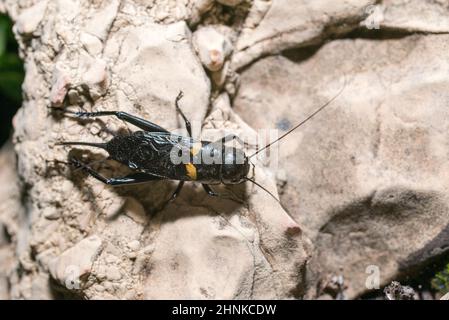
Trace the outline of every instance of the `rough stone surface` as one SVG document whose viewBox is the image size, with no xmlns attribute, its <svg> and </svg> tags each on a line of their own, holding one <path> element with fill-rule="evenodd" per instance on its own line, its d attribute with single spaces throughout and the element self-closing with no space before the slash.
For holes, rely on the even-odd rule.
<svg viewBox="0 0 449 320">
<path fill-rule="evenodd" d="M 176 115 L 174 100 L 180 90 L 184 92 L 181 107 L 194 126 L 194 136 L 199 137 L 202 122 L 216 129 L 251 129 L 233 113 L 227 95 L 212 104 L 210 79 L 193 46 L 191 26 L 199 21 L 197 15 L 222 5 L 205 2 L 161 1 L 150 7 L 143 1 L 85 1 L 59 0 L 46 2 L 4 1 L 2 6 L 18 24 L 15 28 L 26 70 L 23 106 L 14 119 L 14 149 L 17 156 L 17 169 L 8 169 L 20 179 L 20 209 L 25 210 L 28 224 L 21 224 L 24 234 L 19 238 L 20 228 L 7 234 L 17 235 L 18 241 L 2 235 L 1 255 L 6 257 L 0 276 L 1 295 L 10 298 L 41 298 L 80 297 L 88 299 L 233 298 L 281 298 L 300 297 L 305 293 L 304 272 L 310 245 L 298 226 L 275 200 L 249 185 L 222 191 L 246 197 L 245 204 L 207 196 L 202 189 L 194 184 L 187 186 L 177 200 L 161 210 L 161 206 L 173 191 L 175 185 L 167 181 L 125 188 L 111 188 L 66 166 L 70 148 L 55 145 L 58 141 L 71 140 L 102 141 L 110 138 L 113 131 L 135 129 L 112 117 L 89 121 L 81 121 L 63 116 L 51 107 L 79 110 L 120 110 L 146 118 L 170 130 L 182 128 L 184 122 Z M 274 176 L 263 168 L 257 168 L 258 180 L 276 194 Z M 106 176 L 123 175 L 127 170 L 111 162 L 98 164 Z M 86 159 L 97 160 L 105 156 L 101 151 L 78 148 L 70 153 Z M 223 64 L 231 52 L 230 41 L 223 38 L 218 42 L 224 52 L 219 64 Z M 4 208 L 0 215 L 7 224 L 10 210 Z M 15 198 L 5 191 L 4 197 Z M 33 22 L 24 18 L 33 16 Z"/>
<path fill-rule="evenodd" d="M 14 119 L 14 150 L 3 149 L 0 156 L 0 183 L 2 187 L 0 209 L 0 298 L 42 298 L 80 297 L 88 299 L 236 298 L 354 298 L 367 291 L 366 285 L 384 285 L 445 253 L 448 247 L 448 166 L 447 55 L 449 20 L 446 1 L 396 0 L 373 1 L 218 0 L 180 1 L 0 0 L 0 11 L 8 13 L 16 23 L 14 28 L 25 65 L 24 104 Z M 176 185 L 167 181 L 112 189 L 63 164 L 69 153 L 93 162 L 105 157 L 104 153 L 90 148 L 69 149 L 54 144 L 63 140 L 104 141 L 115 131 L 134 129 L 113 117 L 83 122 L 59 114 L 47 107 L 92 111 L 117 110 L 136 114 L 173 131 L 184 127 L 176 113 L 173 101 L 181 89 L 185 93 L 180 105 L 193 125 L 195 137 L 208 136 L 208 130 L 233 132 L 257 142 L 256 129 L 276 128 L 284 132 L 334 95 L 344 86 L 344 91 L 331 106 L 281 143 L 278 167 L 254 159 L 256 181 L 281 200 L 282 207 L 273 197 L 253 184 L 216 189 L 245 199 L 245 204 L 206 196 L 200 186 L 191 183 L 174 203 L 161 207 Z M 125 174 L 128 170 L 111 162 L 95 164 L 108 176 Z"/>
<path fill-rule="evenodd" d="M 333 35 L 340 35 L 362 26 L 372 29 L 386 28 L 401 31 L 437 32 L 447 33 L 449 24 L 446 1 L 394 0 L 375 1 L 371 0 L 357 0 L 343 1 L 321 0 L 302 2 L 295 0 L 255 0 L 236 44 L 236 54 L 232 57 L 234 69 L 240 69 L 262 56 L 297 47 L 302 47 L 318 43 Z"/>
<path fill-rule="evenodd" d="M 207 27 L 197 30 L 194 35 L 193 40 L 194 46 L 199 57 L 204 66 L 208 69 L 212 71 L 217 71 L 222 68 L 226 58 L 228 57 L 232 50 L 232 47 L 229 39 L 224 35 L 215 29 L 211 27 Z"/>
<path fill-rule="evenodd" d="M 15 169 L 15 159 L 12 144 L 9 143 L 0 150 L 0 181 L 5 182 L 1 184 L 0 197 L 0 285 L 0 299 L 6 299 L 10 298 L 9 283 L 9 276 L 16 266 L 17 260 L 15 249 L 17 248 L 18 240 L 19 226 L 18 222 L 23 210 L 20 205 L 20 192 L 17 175 Z"/>
<path fill-rule="evenodd" d="M 254 64 L 241 75 L 241 85 L 234 107 L 253 128 L 275 127 L 284 131 L 335 95 L 346 83 L 344 91 L 329 108 L 281 143 L 279 173 L 285 170 L 288 174 L 280 190 L 282 201 L 293 216 L 305 228 L 315 247 L 315 253 L 310 264 L 311 274 L 342 274 L 348 287 L 347 294 L 352 297 L 366 290 L 365 284 L 371 271 L 370 266 L 379 267 L 380 282 L 386 282 L 401 272 L 405 272 L 447 251 L 449 217 L 447 213 L 449 203 L 447 198 L 449 183 L 447 156 L 449 149 L 447 138 L 449 112 L 446 108 L 449 66 L 445 57 L 449 39 L 447 35 L 411 36 L 383 40 L 345 39 L 326 44 L 313 53 L 300 51 L 283 56 L 269 57 Z"/>
<path fill-rule="evenodd" d="M 71 271 L 75 275 L 81 277 L 85 276 L 91 273 L 93 264 L 96 258 L 100 253 L 102 245 L 102 241 L 98 236 L 95 235 L 85 238 L 61 254 L 49 263 L 50 274 L 51 274 L 53 278 L 64 284 L 72 279 L 69 278 Z"/>
</svg>

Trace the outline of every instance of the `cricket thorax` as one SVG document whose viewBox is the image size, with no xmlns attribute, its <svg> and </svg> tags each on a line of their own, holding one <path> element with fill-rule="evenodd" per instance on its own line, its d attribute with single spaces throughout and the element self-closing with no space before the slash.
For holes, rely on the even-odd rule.
<svg viewBox="0 0 449 320">
<path fill-rule="evenodd" d="M 244 152 L 240 149 L 225 147 L 221 145 L 207 142 L 202 142 L 199 148 L 200 143 L 196 143 L 190 150 L 191 155 L 190 160 L 186 163 L 184 165 L 185 174 L 188 180 L 212 183 L 226 183 L 231 184 L 242 183 L 249 172 L 249 164 Z"/>
</svg>

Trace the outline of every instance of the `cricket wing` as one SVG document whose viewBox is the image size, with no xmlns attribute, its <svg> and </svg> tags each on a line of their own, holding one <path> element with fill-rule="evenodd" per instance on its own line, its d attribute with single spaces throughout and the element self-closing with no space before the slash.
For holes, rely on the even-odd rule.
<svg viewBox="0 0 449 320">
<path fill-rule="evenodd" d="M 154 175 L 158 175 L 167 179 L 172 179 L 177 180 L 182 173 L 179 165 L 183 154 L 189 154 L 191 148 L 192 140 L 189 138 L 168 133 L 162 133 L 142 132 L 140 142 L 133 153 L 130 158 L 132 163 L 131 167 L 137 170 Z"/>
</svg>

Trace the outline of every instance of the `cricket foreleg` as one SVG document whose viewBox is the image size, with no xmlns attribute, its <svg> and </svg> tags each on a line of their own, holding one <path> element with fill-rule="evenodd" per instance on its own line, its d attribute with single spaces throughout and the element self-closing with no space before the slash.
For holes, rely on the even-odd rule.
<svg viewBox="0 0 449 320">
<path fill-rule="evenodd" d="M 159 211 L 163 211 L 166 207 L 168 205 L 176 199 L 180 192 L 184 184 L 184 181 L 180 181 L 177 187 L 169 199 L 163 203 L 163 204 L 159 209 Z"/>
<path fill-rule="evenodd" d="M 190 137 L 192 137 L 192 133 L 191 124 L 179 106 L 179 102 L 183 96 L 183 92 L 181 90 L 176 98 L 175 103 L 175 105 L 177 110 L 183 119 L 184 120 L 187 131 Z"/>
<path fill-rule="evenodd" d="M 218 197 L 221 195 L 219 194 L 212 190 L 212 189 L 209 185 L 205 184 L 202 184 L 203 187 L 207 194 L 214 197 Z"/>
<path fill-rule="evenodd" d="M 212 189 L 209 185 L 205 184 L 202 184 L 203 187 L 206 192 L 209 196 L 217 197 L 225 199 L 231 200 L 240 204 L 244 203 L 244 201 L 228 194 L 224 194 L 218 193 L 212 190 Z"/>
<path fill-rule="evenodd" d="M 177 187 L 169 199 L 168 202 L 171 202 L 175 200 L 180 193 L 183 187 L 185 181 L 180 181 Z"/>
</svg>

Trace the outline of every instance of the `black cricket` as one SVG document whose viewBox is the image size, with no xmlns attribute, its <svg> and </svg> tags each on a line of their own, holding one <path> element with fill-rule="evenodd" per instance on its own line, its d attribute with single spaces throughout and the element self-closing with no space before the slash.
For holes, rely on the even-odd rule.
<svg viewBox="0 0 449 320">
<path fill-rule="evenodd" d="M 248 176 L 250 169 L 250 158 L 279 141 L 306 122 L 332 102 L 343 90 L 319 108 L 304 120 L 274 141 L 268 144 L 248 157 L 242 149 L 226 146 L 226 142 L 235 140 L 243 145 L 242 141 L 234 134 L 228 135 L 214 142 L 210 141 L 200 141 L 192 139 L 192 132 L 190 123 L 179 106 L 179 102 L 183 96 L 182 90 L 175 99 L 175 108 L 184 120 L 189 137 L 174 134 L 154 123 L 127 113 L 118 111 L 76 112 L 64 110 L 63 112 L 79 118 L 89 118 L 107 116 L 114 116 L 141 129 L 141 131 L 137 131 L 126 134 L 115 135 L 110 141 L 104 143 L 84 142 L 79 141 L 57 143 L 61 145 L 81 145 L 101 148 L 107 151 L 110 159 L 117 161 L 136 171 L 128 176 L 109 178 L 105 177 L 88 165 L 74 158 L 69 159 L 71 164 L 104 183 L 113 186 L 119 186 L 143 183 L 158 180 L 178 180 L 179 184 L 168 201 L 174 200 L 179 194 L 185 182 L 190 181 L 200 182 L 207 193 L 212 196 L 227 196 L 216 193 L 210 186 L 219 184 L 232 185 L 239 184 L 249 181 L 263 189 L 279 202 L 269 191 Z M 178 152 L 187 151 L 192 157 L 190 162 L 173 163 L 171 156 L 173 151 Z M 211 163 L 206 163 L 194 160 L 199 157 L 204 158 L 204 156 L 221 160 Z"/>
</svg>

